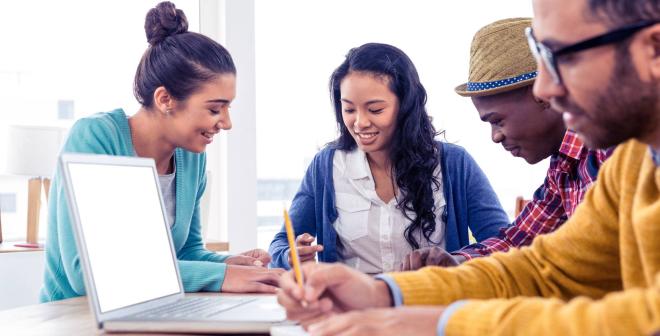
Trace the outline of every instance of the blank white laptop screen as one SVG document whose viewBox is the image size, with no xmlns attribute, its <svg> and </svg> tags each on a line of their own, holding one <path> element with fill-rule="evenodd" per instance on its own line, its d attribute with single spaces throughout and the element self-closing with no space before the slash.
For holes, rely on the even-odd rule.
<svg viewBox="0 0 660 336">
<path fill-rule="evenodd" d="M 177 293 L 181 291 L 168 236 L 168 228 L 162 209 L 155 172 L 151 167 L 103 164 L 75 163 L 69 162 L 68 166 L 74 197 L 77 207 L 94 283 L 96 288 L 101 314 L 120 308 Z"/>
</svg>

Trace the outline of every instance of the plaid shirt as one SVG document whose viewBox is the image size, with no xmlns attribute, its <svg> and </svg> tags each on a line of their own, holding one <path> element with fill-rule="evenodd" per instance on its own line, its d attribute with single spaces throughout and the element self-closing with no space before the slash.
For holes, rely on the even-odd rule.
<svg viewBox="0 0 660 336">
<path fill-rule="evenodd" d="M 607 158 L 612 154 L 614 147 L 604 150 L 593 150 L 586 148 L 574 132 L 568 130 L 565 134 L 558 153 L 552 155 L 550 164 L 544 184 L 535 191 L 533 198 L 523 209 L 520 214 L 509 227 L 501 230 L 498 236 L 490 238 L 478 243 L 470 245 L 451 254 L 464 256 L 468 259 L 490 255 L 491 253 L 508 251 L 511 247 L 518 247 L 529 245 L 536 236 L 554 231 L 566 221 L 575 211 L 591 184 L 595 181 L 600 167 Z"/>
</svg>

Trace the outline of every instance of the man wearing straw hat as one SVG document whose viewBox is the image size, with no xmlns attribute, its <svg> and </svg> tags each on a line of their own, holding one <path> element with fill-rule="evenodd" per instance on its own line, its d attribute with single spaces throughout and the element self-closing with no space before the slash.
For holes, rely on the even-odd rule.
<svg viewBox="0 0 660 336">
<path fill-rule="evenodd" d="M 561 114 L 551 108 L 549 103 L 534 96 L 532 86 L 537 75 L 536 64 L 523 31 L 531 25 L 531 18 L 512 18 L 497 21 L 483 27 L 475 35 L 472 42 L 468 82 L 458 86 L 455 90 L 459 95 L 470 98 L 478 111 L 481 120 L 490 124 L 492 141 L 500 144 L 514 156 L 521 157 L 532 165 L 550 156 L 550 165 L 544 182 L 535 192 L 533 198 L 523 209 L 511 225 L 497 236 L 450 253 L 439 247 L 431 247 L 414 251 L 403 260 L 400 270 L 413 270 L 428 265 L 452 266 L 470 259 L 489 255 L 495 252 L 505 252 L 511 248 L 529 245 L 536 236 L 554 231 L 572 215 L 588 189 L 596 179 L 600 166 L 611 154 L 613 150 L 588 149 L 572 130 L 567 130 L 562 120 Z"/>
<path fill-rule="evenodd" d="M 532 28 L 525 32 L 539 64 L 534 93 L 560 111 L 568 127 L 575 130 L 589 148 L 604 148 L 620 144 L 611 157 L 600 169 L 599 177 L 571 218 L 557 231 L 536 237 L 530 246 L 473 260 L 453 268 L 427 267 L 417 271 L 392 273 L 373 278 L 339 264 L 307 264 L 303 266 L 305 285 L 300 288 L 291 272 L 282 275 L 277 299 L 286 309 L 288 318 L 308 325 L 312 335 L 404 334 L 409 335 L 660 335 L 660 0 L 532 0 L 535 16 Z"/>
</svg>

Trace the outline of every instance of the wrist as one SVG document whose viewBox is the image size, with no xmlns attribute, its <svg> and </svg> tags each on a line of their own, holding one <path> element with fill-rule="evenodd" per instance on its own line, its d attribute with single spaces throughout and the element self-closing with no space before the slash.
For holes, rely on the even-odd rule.
<svg viewBox="0 0 660 336">
<path fill-rule="evenodd" d="M 374 299 L 374 308 L 393 307 L 394 305 L 394 301 L 389 287 L 385 281 L 381 280 L 375 280 L 373 297 Z"/>
<path fill-rule="evenodd" d="M 467 261 L 469 259 L 464 256 L 459 254 L 460 255 L 454 255 L 454 258 L 459 265 Z"/>
</svg>

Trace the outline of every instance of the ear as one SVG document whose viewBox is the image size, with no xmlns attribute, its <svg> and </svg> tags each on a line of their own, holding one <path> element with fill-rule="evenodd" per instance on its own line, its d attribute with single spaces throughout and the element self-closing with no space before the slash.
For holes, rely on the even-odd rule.
<svg viewBox="0 0 660 336">
<path fill-rule="evenodd" d="M 159 86 L 154 92 L 153 96 L 154 106 L 157 111 L 165 115 L 170 115 L 174 105 L 174 100 L 166 89 L 162 86 Z"/>
<path fill-rule="evenodd" d="M 649 61 L 650 72 L 655 80 L 660 80 L 660 24 L 655 24 L 648 29 L 644 34 L 646 38 L 644 39 L 646 47 L 647 53 L 647 58 Z"/>
<path fill-rule="evenodd" d="M 551 107 L 550 103 L 538 97 L 534 96 L 535 101 L 540 105 L 542 106 L 544 110 L 547 109 L 549 109 Z"/>
</svg>

